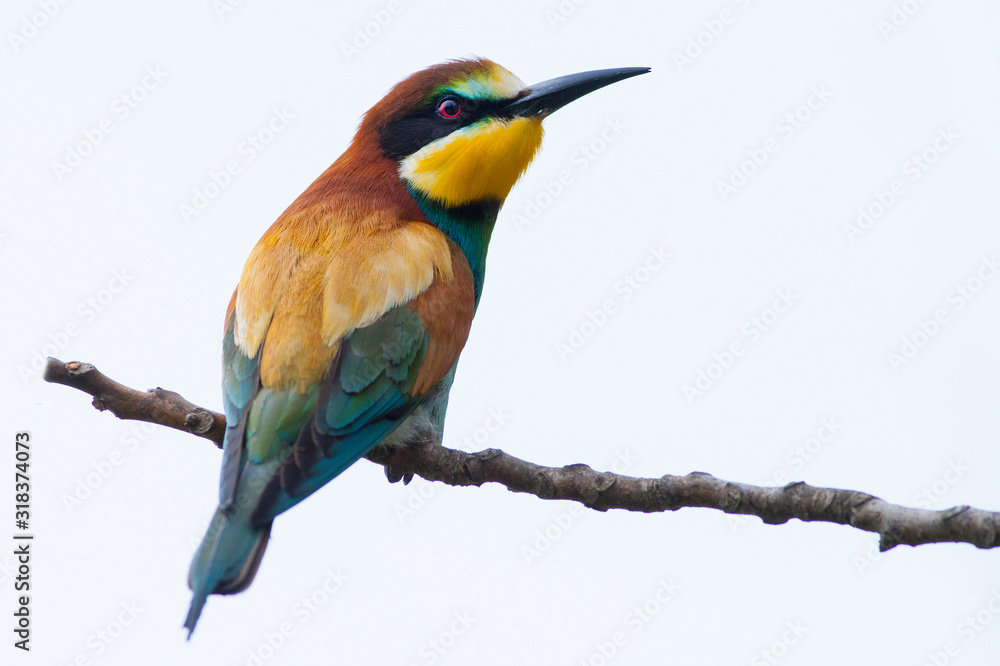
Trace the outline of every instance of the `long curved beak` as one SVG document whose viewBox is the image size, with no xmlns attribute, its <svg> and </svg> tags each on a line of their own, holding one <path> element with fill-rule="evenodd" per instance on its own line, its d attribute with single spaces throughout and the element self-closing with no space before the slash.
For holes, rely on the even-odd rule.
<svg viewBox="0 0 1000 666">
<path fill-rule="evenodd" d="M 526 87 L 520 93 L 518 97 L 503 107 L 502 111 L 505 115 L 522 116 L 548 115 L 569 103 L 593 91 L 616 82 L 652 71 L 650 67 L 631 67 L 598 70 L 585 72 L 559 77 Z"/>
</svg>

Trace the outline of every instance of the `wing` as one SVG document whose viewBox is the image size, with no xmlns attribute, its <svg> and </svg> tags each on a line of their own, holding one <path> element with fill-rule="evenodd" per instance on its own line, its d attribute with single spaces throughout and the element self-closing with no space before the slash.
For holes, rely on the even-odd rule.
<svg viewBox="0 0 1000 666">
<path fill-rule="evenodd" d="M 280 243 L 272 243 L 272 259 L 281 266 L 266 279 L 242 279 L 229 318 L 224 346 L 227 431 L 220 495 L 222 502 L 254 503 L 251 523 L 263 525 L 325 484 L 377 445 L 434 393 L 433 389 L 454 366 L 468 335 L 474 309 L 474 289 L 471 270 L 462 252 L 433 226 L 412 222 L 404 231 L 394 230 L 373 242 L 371 238 L 354 239 L 338 252 L 295 255 Z"/>
<path fill-rule="evenodd" d="M 252 398 L 258 393 L 260 387 L 259 354 L 251 358 L 234 341 L 234 307 L 236 299 L 235 290 L 226 314 L 226 326 L 223 345 L 223 395 L 227 429 L 225 436 L 222 469 L 220 483 L 220 503 L 225 507 L 233 498 L 243 455 L 242 446 L 247 418 Z"/>
</svg>

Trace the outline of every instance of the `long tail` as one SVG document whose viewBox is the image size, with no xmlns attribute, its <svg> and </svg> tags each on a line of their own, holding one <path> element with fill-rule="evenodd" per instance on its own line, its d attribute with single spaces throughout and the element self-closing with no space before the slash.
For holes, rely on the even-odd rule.
<svg viewBox="0 0 1000 666">
<path fill-rule="evenodd" d="M 229 512 L 217 509 L 206 534 L 193 559 L 189 574 L 189 586 L 194 594 L 184 627 L 188 629 L 190 638 L 209 594 L 235 594 L 247 588 L 254 578 L 266 548 L 271 528 L 271 522 L 263 527 L 253 527 L 246 512 L 230 508 Z"/>
</svg>

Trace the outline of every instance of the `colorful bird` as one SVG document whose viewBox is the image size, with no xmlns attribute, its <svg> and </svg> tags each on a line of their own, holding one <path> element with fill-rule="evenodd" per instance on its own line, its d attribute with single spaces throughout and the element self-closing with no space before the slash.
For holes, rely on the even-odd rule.
<svg viewBox="0 0 1000 666">
<path fill-rule="evenodd" d="M 191 635 L 209 594 L 234 594 L 252 582 L 264 552 L 274 518 L 313 493 L 379 444 L 400 445 L 415 441 L 441 441 L 449 390 L 482 292 L 488 243 L 501 205 L 538 150 L 542 137 L 542 119 L 565 104 L 604 86 L 646 72 L 649 68 L 608 69 L 565 76 L 527 87 L 505 68 L 485 59 L 454 60 L 419 71 L 399 83 L 365 115 L 350 146 L 271 226 L 250 254 L 226 313 L 223 349 L 225 414 L 227 420 L 218 508 L 190 567 L 189 581 L 194 596 L 185 624 Z"/>
</svg>

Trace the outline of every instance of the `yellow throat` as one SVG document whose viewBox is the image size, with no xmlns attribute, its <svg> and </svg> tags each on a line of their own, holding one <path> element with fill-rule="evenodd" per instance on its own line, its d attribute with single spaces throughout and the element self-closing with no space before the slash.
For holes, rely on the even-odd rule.
<svg viewBox="0 0 1000 666">
<path fill-rule="evenodd" d="M 489 119 L 471 125 L 428 144 L 401 162 L 399 174 L 405 182 L 425 195 L 447 206 L 457 206 L 477 201 L 494 200 L 502 202 L 530 163 L 542 142 L 543 130 L 540 117 Z"/>
</svg>

